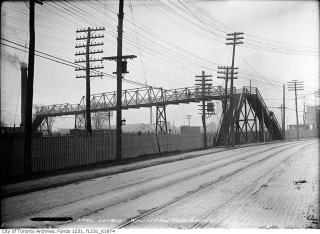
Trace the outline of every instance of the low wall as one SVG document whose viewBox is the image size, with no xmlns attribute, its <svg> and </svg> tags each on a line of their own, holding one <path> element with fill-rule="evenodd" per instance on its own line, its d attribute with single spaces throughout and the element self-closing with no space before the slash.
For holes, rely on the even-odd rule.
<svg viewBox="0 0 320 234">
<path fill-rule="evenodd" d="M 63 169 L 87 165 L 115 160 L 115 135 L 111 136 L 75 137 L 52 137 L 34 138 L 32 146 L 32 161 L 34 173 L 47 172 Z M 139 157 L 139 156 L 159 153 L 159 148 L 161 152 L 183 151 L 203 148 L 203 134 L 189 135 L 182 135 L 178 134 L 166 135 L 157 135 L 153 134 L 145 135 L 131 135 L 124 135 L 122 139 L 122 150 L 124 159 Z M 23 137 L 10 137 L 1 138 L 1 177 L 10 178 L 22 176 L 24 172 L 23 157 Z M 208 147 L 213 146 L 213 135 L 208 134 Z"/>
<path fill-rule="evenodd" d="M 319 137 L 318 130 L 318 129 L 308 129 L 304 130 L 299 130 L 299 134 L 300 138 L 314 138 Z M 297 139 L 297 131 L 295 130 L 286 130 L 286 139 L 288 140 Z"/>
</svg>

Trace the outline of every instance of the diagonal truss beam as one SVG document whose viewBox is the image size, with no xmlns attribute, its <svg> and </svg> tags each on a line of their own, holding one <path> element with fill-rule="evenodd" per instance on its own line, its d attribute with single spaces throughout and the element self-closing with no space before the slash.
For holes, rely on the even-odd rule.
<svg viewBox="0 0 320 234">
<path fill-rule="evenodd" d="M 176 104 L 194 102 L 199 102 L 202 98 L 201 90 L 197 86 L 193 87 L 189 87 L 169 90 L 160 88 L 146 87 L 135 89 L 122 90 L 122 108 L 124 109 L 166 105 L 171 104 Z M 38 118 L 53 117 L 67 115 L 73 115 L 85 113 L 85 96 L 81 99 L 79 104 L 72 104 L 68 103 L 43 106 L 35 115 L 34 121 Z M 102 111 L 111 111 L 116 109 L 116 91 L 112 92 L 109 92 L 91 95 L 91 113 Z M 205 100 L 221 100 L 224 96 L 224 89 L 220 86 L 214 86 L 211 91 L 205 94 Z M 227 94 L 229 94 L 231 90 L 227 89 Z"/>
</svg>

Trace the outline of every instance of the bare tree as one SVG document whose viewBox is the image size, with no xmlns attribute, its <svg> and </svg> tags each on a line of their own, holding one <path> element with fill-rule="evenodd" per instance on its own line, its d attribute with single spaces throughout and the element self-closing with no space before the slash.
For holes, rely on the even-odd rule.
<svg viewBox="0 0 320 234">
<path fill-rule="evenodd" d="M 97 113 L 93 113 L 91 117 L 93 124 L 94 128 L 97 129 L 101 129 L 107 126 L 107 125 L 109 118 L 109 112 L 95 112 Z M 111 113 L 113 112 L 110 112 L 110 119 L 112 115 Z"/>
</svg>

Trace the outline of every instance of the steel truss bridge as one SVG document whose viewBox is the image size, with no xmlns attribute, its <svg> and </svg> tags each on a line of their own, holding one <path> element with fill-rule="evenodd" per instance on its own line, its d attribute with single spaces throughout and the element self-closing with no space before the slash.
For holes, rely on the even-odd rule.
<svg viewBox="0 0 320 234">
<path fill-rule="evenodd" d="M 262 139 L 262 134 L 267 131 L 272 134 L 272 139 L 283 139 L 283 135 L 279 124 L 274 115 L 269 111 L 260 94 L 257 88 L 244 87 L 241 89 L 234 88 L 233 102 L 236 103 L 232 111 L 228 106 L 228 113 L 232 114 L 235 119 L 236 135 L 237 143 L 252 141 L 257 141 Z M 219 100 L 223 101 L 225 97 L 225 89 L 220 86 L 213 86 L 203 93 L 200 86 L 189 87 L 169 90 L 161 88 L 150 87 L 146 87 L 134 89 L 123 90 L 122 95 L 122 109 L 148 107 L 157 106 L 157 124 L 159 122 L 160 131 L 166 133 L 166 129 L 163 127 L 163 123 L 166 119 L 165 108 L 168 105 L 175 105 L 185 103 L 205 101 Z M 85 113 L 86 109 L 85 102 L 85 96 L 83 96 L 79 104 L 71 104 L 67 103 L 50 105 L 41 107 L 34 115 L 33 122 L 33 129 L 45 129 L 49 131 L 51 129 L 50 120 L 54 117 L 70 115 L 75 115 L 75 128 L 80 125 L 85 126 Z M 116 110 L 116 91 L 91 95 L 91 113 L 104 112 L 112 111 Z M 223 127 L 227 120 L 223 112 L 220 121 L 218 131 L 216 138 L 217 143 L 221 144 L 224 134 Z M 230 89 L 227 89 L 227 98 L 229 97 Z M 159 119 L 161 116 L 163 120 Z"/>
</svg>

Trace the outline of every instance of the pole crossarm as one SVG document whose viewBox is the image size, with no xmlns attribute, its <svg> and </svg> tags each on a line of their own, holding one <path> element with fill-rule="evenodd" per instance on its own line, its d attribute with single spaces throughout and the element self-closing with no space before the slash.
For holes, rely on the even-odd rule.
<svg viewBox="0 0 320 234">
<path fill-rule="evenodd" d="M 105 30 L 105 27 L 98 27 L 94 28 L 91 28 L 91 31 L 98 31 Z M 76 30 L 77 33 L 82 32 L 87 32 L 87 28 L 82 28 L 84 29 L 80 29 Z"/>
<path fill-rule="evenodd" d="M 86 71 L 88 69 L 90 70 L 95 69 L 101 69 L 105 67 L 102 66 L 90 66 L 89 68 L 75 68 L 75 71 L 83 71 L 81 70 Z M 93 76 L 91 75 L 90 75 L 91 77 Z"/>
<path fill-rule="evenodd" d="M 101 74 L 91 75 L 90 74 L 90 78 L 98 77 L 102 77 L 103 76 L 102 72 Z M 86 76 L 76 75 L 76 78 L 86 78 Z"/>
<path fill-rule="evenodd" d="M 234 71 L 238 69 L 238 67 L 234 67 L 233 70 L 231 66 L 218 66 L 218 70 L 217 73 L 223 75 L 221 76 L 217 76 L 218 79 L 226 79 L 226 75 L 228 75 L 228 79 L 231 79 L 231 73 L 232 75 L 236 75 L 239 73 Z M 237 79 L 237 77 L 233 76 L 233 79 Z"/>
<path fill-rule="evenodd" d="M 102 59 L 89 59 L 89 62 L 102 62 Z M 80 60 L 75 60 L 75 63 L 83 63 L 88 62 L 86 60 L 82 59 Z"/>
<path fill-rule="evenodd" d="M 87 52 L 90 54 L 104 53 L 103 52 L 103 50 L 94 50 L 92 51 Z M 77 56 L 82 55 L 86 55 L 88 53 L 85 52 L 79 52 L 74 54 Z"/>
<path fill-rule="evenodd" d="M 113 60 L 122 59 L 124 60 L 129 59 L 133 59 L 138 57 L 135 55 L 124 55 L 126 56 L 116 57 L 118 56 L 103 57 L 101 58 L 104 60 L 111 60 L 109 61 Z"/>
<path fill-rule="evenodd" d="M 105 44 L 102 42 L 91 42 L 88 46 L 100 46 Z M 86 44 L 82 44 L 80 45 L 76 45 L 75 48 L 86 48 L 87 46 Z"/>
</svg>

